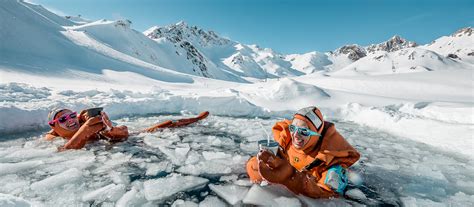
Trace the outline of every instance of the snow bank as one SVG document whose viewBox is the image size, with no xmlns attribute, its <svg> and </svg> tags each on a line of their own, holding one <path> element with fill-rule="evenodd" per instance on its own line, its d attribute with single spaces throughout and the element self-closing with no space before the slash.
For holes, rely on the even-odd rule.
<svg viewBox="0 0 474 207">
<path fill-rule="evenodd" d="M 128 91 L 118 91 L 113 89 L 106 91 L 91 90 L 80 92 L 76 92 L 68 90 L 64 91 L 52 91 L 49 89 L 32 87 L 26 84 L 11 83 L 7 84 L 0 84 L 0 90 L 2 94 L 0 97 L 0 116 L 5 118 L 0 119 L 0 134 L 7 133 L 23 132 L 28 130 L 48 128 L 47 121 L 47 116 L 50 110 L 55 107 L 65 107 L 79 112 L 80 110 L 91 107 L 98 106 L 104 107 L 106 111 L 112 119 L 123 116 L 154 114 L 165 113 L 179 113 L 184 112 L 197 114 L 203 111 L 209 111 L 214 115 L 255 117 L 258 116 L 270 116 L 269 112 L 261 107 L 255 105 L 243 98 L 238 96 L 228 96 L 218 97 L 208 96 L 172 95 L 169 91 L 158 88 L 153 89 L 151 92 L 144 93 Z"/>
<path fill-rule="evenodd" d="M 411 103 L 381 107 L 371 107 L 365 106 L 355 103 L 349 104 L 346 108 L 342 108 L 338 115 L 341 119 L 376 128 L 389 132 L 393 134 L 424 143 L 450 151 L 468 155 L 472 158 L 474 154 L 474 140 L 472 136 L 474 133 L 474 118 L 473 107 L 469 104 L 427 103 L 424 102 L 415 104 Z"/>
</svg>

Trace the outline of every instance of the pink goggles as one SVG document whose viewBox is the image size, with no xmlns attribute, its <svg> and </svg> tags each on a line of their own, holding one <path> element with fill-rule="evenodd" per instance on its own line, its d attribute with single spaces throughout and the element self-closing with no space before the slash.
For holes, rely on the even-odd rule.
<svg viewBox="0 0 474 207">
<path fill-rule="evenodd" d="M 73 112 L 68 114 L 67 114 L 55 119 L 48 122 L 48 123 L 50 126 L 54 126 L 55 122 L 63 123 L 70 119 L 73 119 L 77 117 L 77 112 Z"/>
</svg>

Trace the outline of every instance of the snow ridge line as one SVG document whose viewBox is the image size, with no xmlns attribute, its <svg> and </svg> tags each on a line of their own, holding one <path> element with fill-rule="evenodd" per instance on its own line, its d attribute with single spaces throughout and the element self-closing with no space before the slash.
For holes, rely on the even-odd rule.
<svg viewBox="0 0 474 207">
<path fill-rule="evenodd" d="M 23 0 L 17 0 L 17 2 L 33 12 L 42 17 L 46 20 L 52 23 L 53 24 L 58 26 L 62 28 L 63 26 L 55 22 L 42 14 L 31 8 L 27 5 L 25 4 Z"/>
</svg>

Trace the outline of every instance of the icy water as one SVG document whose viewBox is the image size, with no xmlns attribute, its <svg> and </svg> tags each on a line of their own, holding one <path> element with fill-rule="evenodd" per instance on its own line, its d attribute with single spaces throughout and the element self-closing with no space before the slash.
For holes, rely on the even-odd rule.
<svg viewBox="0 0 474 207">
<path fill-rule="evenodd" d="M 268 133 L 277 119 L 257 119 L 211 116 L 205 120 L 190 127 L 175 129 L 169 129 L 151 134 L 145 133 L 130 137 L 126 142 L 112 143 L 101 141 L 90 144 L 83 150 L 73 150 L 57 153 L 56 148 L 65 142 L 59 139 L 53 142 L 41 141 L 41 132 L 31 132 L 19 135 L 5 135 L 0 138 L 0 194 L 7 194 L 21 198 L 33 204 L 41 206 L 152 206 L 160 205 L 221 206 L 232 204 L 293 205 L 314 206 L 323 205 L 346 206 L 357 205 L 410 206 L 414 205 L 435 206 L 474 206 L 474 173 L 473 160 L 459 155 L 441 151 L 427 145 L 391 135 L 352 123 L 335 121 L 336 127 L 360 152 L 362 156 L 360 161 L 351 168 L 353 172 L 359 174 L 362 179 L 362 185 L 352 186 L 352 197 L 345 199 L 328 199 L 316 200 L 294 195 L 277 186 L 252 186 L 245 173 L 245 161 L 257 152 L 256 141 L 267 137 L 264 128 Z M 178 119 L 183 116 L 129 117 L 116 120 L 117 124 L 126 125 L 132 130 L 137 130 L 157 122 L 169 119 Z"/>
</svg>

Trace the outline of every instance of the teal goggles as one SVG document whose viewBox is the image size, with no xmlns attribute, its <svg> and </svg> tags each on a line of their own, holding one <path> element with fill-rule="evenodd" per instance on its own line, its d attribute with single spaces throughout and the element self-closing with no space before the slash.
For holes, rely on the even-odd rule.
<svg viewBox="0 0 474 207">
<path fill-rule="evenodd" d="M 289 125 L 289 129 L 291 133 L 294 133 L 296 131 L 299 135 L 304 136 L 320 136 L 322 135 L 318 133 L 311 130 L 307 128 L 298 127 L 294 125 Z"/>
</svg>

